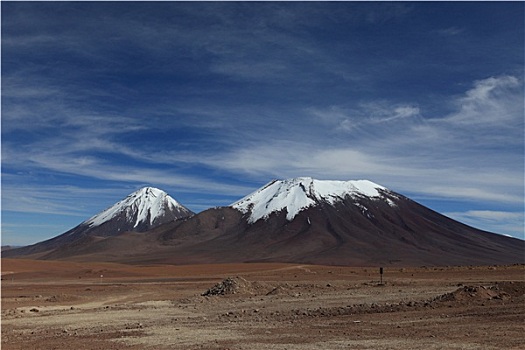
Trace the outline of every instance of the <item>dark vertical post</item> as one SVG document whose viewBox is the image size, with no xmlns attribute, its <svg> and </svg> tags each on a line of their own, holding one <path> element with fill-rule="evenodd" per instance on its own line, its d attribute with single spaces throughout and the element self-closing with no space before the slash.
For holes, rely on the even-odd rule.
<svg viewBox="0 0 525 350">
<path fill-rule="evenodd" d="M 383 279 L 382 281 L 383 277 L 383 267 L 380 267 L 380 271 L 379 269 L 380 275 L 380 284 L 383 284 Z"/>
</svg>

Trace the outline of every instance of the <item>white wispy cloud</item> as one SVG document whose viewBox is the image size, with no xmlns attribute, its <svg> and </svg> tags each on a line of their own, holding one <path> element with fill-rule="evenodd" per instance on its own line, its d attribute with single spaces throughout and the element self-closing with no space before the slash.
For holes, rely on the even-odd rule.
<svg viewBox="0 0 525 350">
<path fill-rule="evenodd" d="M 44 239 L 50 238 L 66 231 L 72 227 L 64 224 L 42 224 L 20 223 L 6 223 L 4 220 L 1 225 L 2 229 L 1 241 L 2 245 L 6 244 L 14 246 L 21 246 L 33 244 Z"/>
<path fill-rule="evenodd" d="M 395 127 L 399 127 L 400 119 L 408 119 L 420 116 L 420 110 L 419 106 L 412 104 L 389 103 L 388 101 L 378 100 L 373 102 L 361 103 L 353 107 L 345 107 L 333 105 L 323 109 L 317 108 L 308 108 L 304 110 L 327 125 L 331 125 L 336 124 L 335 129 L 344 132 L 352 132 L 358 129 L 368 128 L 372 126 L 377 127 L 377 124 L 396 122 L 391 124 Z"/>
<path fill-rule="evenodd" d="M 443 36 L 455 36 L 460 34 L 464 32 L 464 28 L 453 26 L 451 27 L 446 28 L 442 29 L 439 29 L 435 31 L 438 35 Z"/>
<path fill-rule="evenodd" d="M 449 212 L 444 214 L 448 216 L 464 223 L 476 226 L 482 224 L 485 229 L 497 233 L 503 232 L 511 234 L 515 237 L 525 239 L 525 233 L 523 229 L 523 224 L 525 220 L 525 216 L 523 212 L 496 211 L 490 210 L 470 210 L 465 212 Z"/>
<path fill-rule="evenodd" d="M 514 77 L 500 77 L 477 81 L 464 95 L 451 100 L 451 104 L 457 105 L 457 110 L 451 114 L 433 118 L 430 122 L 420 116 L 426 112 L 413 103 L 388 105 L 384 102 L 373 104 L 362 104 L 360 109 L 351 110 L 332 106 L 325 111 L 318 109 L 306 110 L 319 119 L 323 125 L 333 125 L 337 128 L 346 121 L 355 123 L 345 130 L 348 136 L 337 139 L 331 145 L 313 136 L 305 140 L 274 140 L 265 143 L 264 138 L 246 147 L 235 149 L 220 157 L 202 158 L 206 164 L 236 172 L 243 172 L 253 176 L 260 175 L 278 177 L 306 174 L 325 178 L 330 177 L 346 178 L 360 176 L 381 180 L 400 190 L 436 197 L 466 200 L 485 200 L 509 203 L 518 203 L 523 200 L 521 192 L 515 189 L 523 189 L 522 156 L 518 148 L 514 153 L 497 149 L 494 139 L 507 136 L 506 130 L 511 126 L 519 133 L 523 108 L 519 101 L 520 86 Z M 493 135 L 489 137 L 476 128 L 451 128 L 451 123 L 469 118 L 469 125 L 490 123 Z M 507 115 L 494 120 L 484 115 L 487 109 L 482 106 L 492 106 L 488 113 L 492 114 L 503 111 L 509 111 Z M 498 93 L 499 88 L 506 89 L 506 94 Z M 500 125 L 502 117 L 508 122 L 504 125 Z M 480 148 L 481 144 L 495 149 Z"/>
<path fill-rule="evenodd" d="M 73 108 L 66 109 L 58 117 L 64 130 L 60 137 L 41 139 L 23 146 L 5 143 L 6 165 L 26 166 L 26 162 L 43 169 L 107 180 L 145 183 L 153 179 L 160 185 L 177 186 L 189 191 L 207 191 L 243 195 L 249 188 L 242 186 L 218 186 L 215 181 L 184 174 L 175 167 L 162 170 L 105 161 L 93 152 L 105 152 L 123 155 L 131 159 L 158 164 L 174 164 L 203 165 L 232 173 L 243 173 L 262 181 L 267 177 L 287 177 L 309 175 L 325 178 L 334 177 L 343 179 L 357 176 L 376 179 L 401 190 L 432 196 L 517 202 L 522 196 L 511 192 L 523 181 L 518 167 L 511 164 L 516 159 L 497 152 L 482 151 L 481 156 L 471 144 L 465 144 L 465 135 L 456 128 L 451 130 L 449 125 L 458 123 L 481 124 L 492 123 L 493 134 L 503 136 L 500 129 L 519 126 L 519 106 L 517 96 L 521 90 L 517 78 L 504 76 L 477 81 L 472 88 L 452 102 L 459 107 L 452 114 L 428 121 L 421 118 L 424 111 L 415 103 L 389 103 L 385 101 L 362 103 L 354 108 L 332 106 L 325 110 L 314 108 L 307 109 L 306 113 L 318 118 L 327 127 L 324 131 L 315 122 L 311 126 L 299 125 L 294 118 L 280 118 L 276 114 L 274 123 L 268 121 L 268 117 L 243 120 L 241 116 L 250 114 L 249 109 L 221 110 L 216 108 L 187 110 L 183 112 L 207 117 L 202 122 L 203 127 L 215 129 L 214 142 L 229 145 L 228 149 L 216 154 L 198 151 L 160 150 L 152 154 L 148 149 L 135 149 L 117 140 L 119 134 L 137 132 L 158 126 L 145 124 L 137 119 L 122 116 L 80 115 Z M 509 122 L 502 126 L 484 115 L 488 105 L 490 115 L 503 111 L 509 111 L 504 117 Z M 325 139 L 348 121 L 356 123 L 346 128 L 347 136 L 335 138 L 328 144 Z M 477 143 L 490 142 L 476 132 L 477 128 L 466 130 L 469 138 L 482 138 Z M 229 123 L 232 116 L 241 120 L 232 128 L 221 126 Z M 288 129 L 303 129 L 287 141 Z M 236 133 L 240 139 L 240 144 L 231 140 Z M 262 129 L 263 123 L 271 126 Z"/>
<path fill-rule="evenodd" d="M 306 175 L 326 179 L 335 179 L 346 180 L 358 178 L 370 179 L 400 192 L 436 198 L 452 198 L 469 201 L 485 200 L 506 203 L 521 203 L 523 197 L 514 191 L 523 184 L 523 175 L 518 171 L 503 173 L 489 169 L 480 169 L 473 166 L 467 168 L 460 162 L 441 169 L 432 161 L 423 161 L 407 157 L 400 159 L 399 155 L 392 157 L 387 154 L 382 155 L 344 148 L 339 149 L 318 147 L 299 143 L 281 142 L 255 148 L 237 150 L 224 158 L 220 157 L 204 160 L 211 166 L 224 168 L 232 172 L 243 173 L 262 181 L 266 178 L 281 178 L 302 176 Z"/>
<path fill-rule="evenodd" d="M 11 31 L 2 42 L 2 160 L 4 173 L 56 174 L 60 177 L 80 178 L 99 185 L 104 181 L 132 186 L 151 183 L 204 196 L 243 196 L 269 179 L 308 175 L 328 179 L 367 178 L 398 191 L 426 198 L 518 204 L 523 201 L 523 82 L 519 72 L 468 79 L 482 71 L 516 72 L 508 63 L 495 67 L 486 63 L 469 71 L 473 56 L 458 56 L 466 51 L 476 55 L 491 47 L 503 60 L 515 47 L 482 37 L 482 51 L 467 22 L 448 26 L 430 24 L 414 36 L 376 36 L 376 29 L 402 22 L 401 30 L 408 30 L 414 4 L 292 3 L 262 3 L 255 9 L 244 3 L 212 3 L 188 3 L 130 4 L 126 12 L 111 4 L 36 4 L 2 5 L 20 10 L 10 12 L 1 25 Z M 57 180 L 50 186 L 32 198 L 43 207 Z M 9 193 L 10 207 L 28 211 L 28 204 Z M 67 10 L 68 16 L 41 15 L 56 6 Z M 50 213 L 68 212 L 57 200 L 48 206 Z M 28 178 L 21 175 L 11 186 L 27 185 Z M 402 45 L 402 59 L 389 51 Z M 442 62 L 446 54 L 454 58 L 452 66 Z M 202 208 L 206 205 L 193 197 L 194 206 Z M 364 40 L 367 34 L 379 40 Z M 352 35 L 333 35 L 347 31 Z M 433 45 L 430 39 L 443 40 Z M 171 13 L 170 21 L 162 16 Z"/>
<path fill-rule="evenodd" d="M 474 86 L 465 93 L 466 94 L 455 101 L 458 107 L 458 111 L 446 117 L 443 121 L 459 126 L 480 127 L 497 125 L 501 128 L 507 126 L 507 123 L 518 121 L 520 111 L 523 110 L 522 100 L 517 93 L 523 88 L 521 83 L 517 77 L 505 75 L 503 76 L 491 77 L 474 82 Z"/>
<path fill-rule="evenodd" d="M 215 64 L 211 67 L 211 72 L 219 73 L 234 77 L 251 81 L 256 80 L 263 80 L 273 82 L 280 80 L 284 74 L 288 73 L 288 68 L 283 62 L 271 62 L 267 61 L 265 62 L 222 62 Z"/>
<path fill-rule="evenodd" d="M 31 176 L 25 176 L 21 174 L 14 175 L 4 174 L 2 179 L 8 186 L 4 186 L 2 190 L 2 209 L 6 211 L 29 213 L 49 214 L 71 216 L 82 218 L 92 215 L 93 208 L 86 206 L 85 203 L 91 203 L 95 199 L 109 204 L 114 200 L 119 200 L 118 195 L 122 193 L 122 189 L 102 188 L 85 188 L 76 186 L 58 185 L 45 185 L 29 184 Z M 20 178 L 26 179 L 27 183 L 22 185 Z M 12 184 L 16 184 L 16 186 L 10 186 Z"/>
<path fill-rule="evenodd" d="M 525 214 L 521 212 L 508 212 L 502 211 L 480 210 L 472 210 L 459 214 L 473 218 L 478 218 L 490 221 L 516 220 L 523 220 Z"/>
<path fill-rule="evenodd" d="M 30 164 L 29 168 L 43 169 L 55 171 L 64 174 L 69 174 L 82 176 L 100 180 L 124 182 L 143 184 L 155 184 L 158 186 L 167 186 L 178 189 L 184 192 L 221 194 L 231 196 L 237 195 L 241 196 L 253 188 L 247 186 L 223 183 L 219 183 L 211 179 L 195 175 L 186 174 L 174 167 L 165 170 L 137 165 L 116 164 L 110 161 L 104 161 L 97 157 L 89 156 L 76 157 L 72 155 L 35 154 L 29 157 Z M 18 167 L 24 170 L 24 165 L 19 163 Z"/>
</svg>

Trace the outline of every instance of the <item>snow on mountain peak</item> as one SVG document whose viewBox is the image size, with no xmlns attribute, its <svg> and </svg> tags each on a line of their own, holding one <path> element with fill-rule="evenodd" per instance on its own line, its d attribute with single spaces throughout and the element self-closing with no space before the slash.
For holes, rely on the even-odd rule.
<svg viewBox="0 0 525 350">
<path fill-rule="evenodd" d="M 244 213 L 250 212 L 249 222 L 253 223 L 262 218 L 267 219 L 271 213 L 287 209 L 287 220 L 292 220 L 300 211 L 311 206 L 320 201 L 325 201 L 333 204 L 338 201 L 342 201 L 346 196 L 357 197 L 362 196 L 366 197 L 377 198 L 381 197 L 381 190 L 386 191 L 386 188 L 367 180 L 343 181 L 315 180 L 309 177 L 301 177 L 285 180 L 275 180 L 267 184 L 258 190 L 236 202 L 230 206 Z"/>
<path fill-rule="evenodd" d="M 144 187 L 132 193 L 111 207 L 96 215 L 83 223 L 90 226 L 98 226 L 110 220 L 115 217 L 125 213 L 126 221 L 133 223 L 133 229 L 143 223 L 148 223 L 152 225 L 156 219 L 164 215 L 166 211 L 172 211 L 177 209 L 184 212 L 188 210 L 165 192 L 159 189 L 152 187 Z"/>
</svg>

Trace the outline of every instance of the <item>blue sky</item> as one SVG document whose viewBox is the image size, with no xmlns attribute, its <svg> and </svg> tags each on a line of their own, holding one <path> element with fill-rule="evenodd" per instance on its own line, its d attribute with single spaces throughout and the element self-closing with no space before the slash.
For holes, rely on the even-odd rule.
<svg viewBox="0 0 525 350">
<path fill-rule="evenodd" d="M 196 213 L 210 207 L 230 204 L 271 180 L 303 176 L 334 180 L 368 179 L 403 194 L 439 212 L 479 228 L 524 238 L 524 2 L 257 2 L 2 2 L 2 244 L 22 245 L 59 235 L 145 185 L 159 187 Z"/>
</svg>

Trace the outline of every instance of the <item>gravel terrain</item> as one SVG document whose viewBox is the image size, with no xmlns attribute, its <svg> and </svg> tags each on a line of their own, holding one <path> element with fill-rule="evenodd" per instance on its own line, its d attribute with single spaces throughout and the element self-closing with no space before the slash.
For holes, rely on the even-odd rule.
<svg viewBox="0 0 525 350">
<path fill-rule="evenodd" d="M 2 349 L 255 349 L 525 349 L 525 266 L 385 268 L 382 284 L 377 266 L 366 268 L 284 264 L 231 264 L 172 266 L 137 266 L 103 263 L 77 263 L 15 259 L 2 259 Z"/>
</svg>

